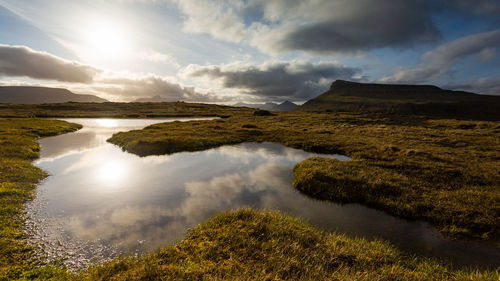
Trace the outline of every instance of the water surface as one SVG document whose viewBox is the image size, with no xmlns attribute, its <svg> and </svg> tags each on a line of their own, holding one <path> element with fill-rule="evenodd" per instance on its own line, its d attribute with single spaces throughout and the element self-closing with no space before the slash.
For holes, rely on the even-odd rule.
<svg viewBox="0 0 500 281">
<path fill-rule="evenodd" d="M 66 119 L 84 125 L 83 129 L 74 133 L 39 140 L 42 148 L 41 157 L 35 164 L 52 174 L 37 187 L 37 198 L 29 203 L 27 227 L 31 242 L 40 247 L 48 259 L 62 259 L 70 267 L 79 268 L 91 262 L 113 258 L 122 254 L 146 253 L 181 240 L 189 229 L 204 221 L 217 212 L 244 207 L 275 209 L 300 217 L 327 231 L 335 231 L 363 237 L 387 239 L 407 252 L 442 258 L 464 265 L 497 266 L 500 260 L 499 249 L 484 243 L 446 240 L 425 223 L 399 219 L 382 212 L 356 204 L 341 205 L 311 199 L 296 191 L 292 185 L 293 167 L 296 163 L 317 155 L 271 143 L 249 143 L 221 147 L 200 152 L 180 153 L 162 156 L 139 157 L 122 151 L 119 147 L 105 142 L 115 132 L 139 129 L 152 123 L 193 120 L 185 119 Z M 346 161 L 350 158 L 340 155 L 320 155 Z"/>
</svg>

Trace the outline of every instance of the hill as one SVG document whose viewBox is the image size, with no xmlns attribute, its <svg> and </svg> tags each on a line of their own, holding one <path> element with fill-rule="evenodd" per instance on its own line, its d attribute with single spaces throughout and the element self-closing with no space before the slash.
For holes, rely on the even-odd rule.
<svg viewBox="0 0 500 281">
<path fill-rule="evenodd" d="M 277 105 L 274 110 L 279 111 L 290 111 L 295 109 L 299 106 L 289 101 L 285 101 L 280 104 Z"/>
<path fill-rule="evenodd" d="M 169 100 L 158 95 L 157 96 L 144 98 L 140 98 L 133 101 L 134 102 L 139 102 L 143 103 L 152 102 L 169 102 Z"/>
<path fill-rule="evenodd" d="M 279 104 L 271 102 L 269 102 L 262 104 L 252 104 L 240 102 L 233 105 L 233 106 L 240 107 L 245 107 L 274 111 L 290 111 L 295 109 L 299 106 L 294 103 L 289 101 L 285 101 Z"/>
<path fill-rule="evenodd" d="M 106 102 L 108 101 L 93 95 L 87 95 L 75 94 L 66 89 L 60 88 L 37 87 L 29 86 L 0 86 L 0 103 L 15 104 L 32 104 L 53 103 L 76 102 Z"/>
<path fill-rule="evenodd" d="M 500 96 L 481 95 L 460 91 L 445 90 L 435 86 L 427 85 L 400 85 L 359 83 L 340 80 L 335 80 L 328 91 L 298 107 L 298 110 L 309 111 L 360 112 L 391 113 L 408 115 L 423 115 L 440 117 L 490 120 L 500 120 Z"/>
</svg>

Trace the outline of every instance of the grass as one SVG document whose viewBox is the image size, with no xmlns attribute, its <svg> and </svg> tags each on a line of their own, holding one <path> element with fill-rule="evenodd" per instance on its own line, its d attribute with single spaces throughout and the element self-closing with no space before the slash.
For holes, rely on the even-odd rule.
<svg viewBox="0 0 500 281">
<path fill-rule="evenodd" d="M 388 243 L 348 237 L 344 235 L 324 233 L 295 218 L 275 212 L 243 209 L 216 215 L 206 222 L 191 230 L 186 239 L 173 246 L 167 247 L 147 256 L 138 258 L 123 258 L 91 269 L 78 275 L 75 279 L 90 280 L 497 280 L 500 276 L 498 272 L 492 271 L 452 270 L 434 261 L 404 256 Z"/>
<path fill-rule="evenodd" d="M 39 154 L 39 145 L 35 142 L 36 138 L 70 132 L 79 129 L 80 125 L 54 120 L 20 119 L 0 119 L 0 247 L 0 280 L 7 280 L 17 278 L 29 271 L 37 262 L 32 255 L 32 249 L 22 240 L 24 236 L 21 229 L 23 221 L 23 204 L 34 197 L 34 190 L 38 182 L 47 176 L 45 172 L 32 165 L 31 161 L 37 158 Z"/>
<path fill-rule="evenodd" d="M 39 156 L 39 146 L 34 140 L 40 137 L 75 131 L 80 125 L 54 120 L 27 119 L 0 119 L 0 226 L 0 280 L 28 279 L 47 280 L 189 280 L 197 279 L 216 280 L 223 279 L 270 280 L 499 280 L 499 271 L 480 271 L 472 269 L 454 270 L 433 260 L 406 256 L 387 243 L 322 232 L 295 218 L 275 212 L 245 209 L 219 214 L 190 231 L 183 241 L 144 257 L 126 257 L 93 267 L 80 273 L 72 273 L 57 265 L 44 265 L 35 258 L 33 250 L 22 239 L 23 203 L 33 198 L 33 189 L 47 174 L 33 166 L 31 161 Z M 367 200 L 362 196 L 368 189 L 370 194 L 384 193 L 395 185 L 402 190 L 390 193 L 397 198 L 407 191 L 404 183 L 418 181 L 436 181 L 435 190 L 454 195 L 448 199 L 461 209 L 466 207 L 464 202 L 455 202 L 456 190 L 469 189 L 477 193 L 488 192 L 493 201 L 487 201 L 481 196 L 477 204 L 465 210 L 472 218 L 485 217 L 486 225 L 497 227 L 489 218 L 497 217 L 498 179 L 498 124 L 490 122 L 472 122 L 348 114 L 314 114 L 292 113 L 261 117 L 238 111 L 228 119 L 157 124 L 143 130 L 117 134 L 112 138 L 133 144 L 133 136 L 140 139 L 136 145 L 142 149 L 143 155 L 188 150 L 199 150 L 224 144 L 248 141 L 275 141 L 292 147 L 321 152 L 340 152 L 355 158 L 352 162 L 337 162 L 320 158 L 307 159 L 296 168 L 296 180 L 304 178 L 321 164 L 325 176 L 319 183 L 329 182 L 331 178 L 357 182 L 354 200 Z M 428 199 L 416 198 L 417 203 L 438 201 Z M 447 181 L 457 189 L 446 189 Z M 345 202 L 354 199 L 345 195 Z M 444 159 L 447 164 L 438 165 Z M 346 188 L 355 186 L 346 183 Z M 486 208 L 491 213 L 482 213 Z M 191 144 L 198 137 L 200 141 Z"/>
<path fill-rule="evenodd" d="M 497 241 L 500 236 L 500 166 L 499 122 L 434 119 L 410 116 L 345 113 L 278 113 L 273 116 L 254 116 L 250 113 L 242 112 L 225 119 L 205 121 L 179 122 L 156 124 L 139 130 L 114 134 L 108 141 L 118 145 L 127 151 L 141 156 L 201 150 L 226 144 L 234 144 L 244 142 L 275 142 L 312 152 L 341 153 L 354 158 L 353 162 L 339 162 L 329 159 L 309 159 L 295 167 L 295 186 L 312 197 L 340 202 L 358 202 L 381 209 L 400 217 L 422 219 L 432 223 L 443 233 L 453 236 L 462 236 Z"/>
</svg>

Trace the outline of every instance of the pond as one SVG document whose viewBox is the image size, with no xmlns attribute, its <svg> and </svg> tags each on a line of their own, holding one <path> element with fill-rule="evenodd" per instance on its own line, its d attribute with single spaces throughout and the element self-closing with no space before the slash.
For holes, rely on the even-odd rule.
<svg viewBox="0 0 500 281">
<path fill-rule="evenodd" d="M 40 139 L 42 157 L 34 163 L 51 175 L 38 186 L 35 199 L 27 204 L 27 215 L 26 230 L 29 235 L 29 242 L 40 248 L 40 254 L 48 260 L 61 260 L 72 269 L 82 268 L 90 263 L 114 258 L 124 254 L 139 254 L 146 253 L 182 240 L 188 230 L 219 212 L 244 207 L 279 210 L 301 218 L 326 231 L 334 231 L 362 237 L 386 239 L 407 252 L 449 260 L 456 264 L 495 267 L 499 265 L 500 255 L 498 248 L 488 244 L 469 241 L 453 241 L 444 238 L 426 223 L 399 219 L 382 212 L 356 204 L 341 205 L 312 199 L 295 190 L 292 184 L 294 165 L 310 157 L 318 155 L 272 143 L 248 143 L 224 146 L 199 152 L 176 153 L 171 155 L 140 157 L 125 152 L 106 141 L 114 132 L 143 128 L 148 125 L 161 122 L 200 120 L 204 118 L 179 118 L 175 119 L 64 119 L 84 125 L 82 130 L 64 135 Z M 320 155 L 346 161 L 351 159 L 341 155 Z"/>
</svg>

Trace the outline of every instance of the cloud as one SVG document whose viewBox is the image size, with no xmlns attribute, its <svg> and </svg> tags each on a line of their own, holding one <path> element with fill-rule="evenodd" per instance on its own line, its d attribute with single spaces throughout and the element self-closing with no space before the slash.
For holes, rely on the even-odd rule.
<svg viewBox="0 0 500 281">
<path fill-rule="evenodd" d="M 242 1 L 232 0 L 207 1 L 205 0 L 171 0 L 176 3 L 181 11 L 187 16 L 184 22 L 184 31 L 194 33 L 209 33 L 215 38 L 233 42 L 241 42 L 245 37 L 245 26 L 241 21 L 237 13 L 244 6 Z"/>
<path fill-rule="evenodd" d="M 459 10 L 463 12 L 470 13 L 482 16 L 489 16 L 496 17 L 496 20 L 498 20 L 498 16 L 500 16 L 500 2 L 493 0 L 477 0 L 473 1 L 467 0 L 444 0 L 445 8 L 454 8 Z"/>
<path fill-rule="evenodd" d="M 102 95 L 114 96 L 129 100 L 145 97 L 160 96 L 169 101 L 181 101 L 212 102 L 220 100 L 215 95 L 208 93 L 200 93 L 193 87 L 184 86 L 177 82 L 172 78 L 168 78 L 152 74 L 142 75 L 130 75 L 118 73 L 113 73 L 108 76 L 97 77 L 95 85 L 92 85 L 91 90 Z"/>
<path fill-rule="evenodd" d="M 212 65 L 208 66 L 190 65 L 183 71 L 190 77 L 202 77 L 204 76 L 222 81 L 222 86 L 226 88 L 231 88 L 240 89 L 241 93 L 265 99 L 283 100 L 287 99 L 294 100 L 301 100 L 308 99 L 318 94 L 327 89 L 331 82 L 336 79 L 354 79 L 353 76 L 360 72 L 360 69 L 348 67 L 334 62 L 325 62 L 313 63 L 301 61 L 292 61 L 288 62 L 269 62 L 259 65 L 251 65 L 242 63 L 238 63 L 225 65 Z"/>
<path fill-rule="evenodd" d="M 227 210 L 232 208 L 244 206 L 246 204 L 259 208 L 279 207 L 285 205 L 299 206 L 292 201 L 301 201 L 305 198 L 298 196 L 289 196 L 295 191 L 291 188 L 290 173 L 291 167 L 275 162 L 266 162 L 249 171 L 214 177 L 207 181 L 195 181 L 185 183 L 186 190 L 188 197 L 183 201 L 180 209 L 182 214 L 190 225 L 194 225 L 204 220 L 211 215 L 221 210 Z"/>
<path fill-rule="evenodd" d="M 471 81 L 463 81 L 460 83 L 453 83 L 443 86 L 448 89 L 457 90 L 470 91 L 483 94 L 500 96 L 500 75 L 495 77 L 485 77 L 481 78 Z"/>
<path fill-rule="evenodd" d="M 222 102 L 227 100 L 210 92 L 204 93 L 197 91 L 194 87 L 184 86 L 174 80 L 164 77 L 151 74 L 143 75 L 135 75 L 115 73 L 110 76 L 96 76 L 91 84 L 82 83 L 42 83 L 14 80 L 4 80 L 0 81 L 0 86 L 33 86 L 50 87 L 65 88 L 77 94 L 90 94 L 102 97 L 111 101 L 132 101 L 139 98 L 158 96 L 162 97 L 168 101 L 212 102 Z"/>
<path fill-rule="evenodd" d="M 6 80 L 0 81 L 0 86 L 35 86 L 50 87 L 65 88 L 77 94 L 91 94 L 113 101 L 123 102 L 130 101 L 140 98 L 158 96 L 162 97 L 168 101 L 208 102 L 223 102 L 227 100 L 210 92 L 204 93 L 197 91 L 194 87 L 184 86 L 167 78 L 150 74 L 152 75 L 135 76 L 137 77 L 129 76 L 110 78 L 97 77 L 93 84 L 67 83 L 40 83 L 15 80 Z"/>
<path fill-rule="evenodd" d="M 190 0 L 186 1 L 174 1 L 185 15 L 184 30 L 196 33 L 208 33 L 215 38 L 237 43 L 244 41 L 265 52 L 270 54 L 299 50 L 314 53 L 355 53 L 376 48 L 410 46 L 422 43 L 434 42 L 439 39 L 440 35 L 431 18 L 431 10 L 425 0 L 405 1 L 379 0 L 312 0 L 298 1 L 294 0 L 252 1 L 227 1 Z"/>
<path fill-rule="evenodd" d="M 152 50 L 147 50 L 149 51 L 143 51 L 138 54 L 139 59 L 146 61 L 157 63 L 169 63 L 178 68 L 180 67 L 179 63 L 171 56 L 168 54 L 163 53 Z"/>
<path fill-rule="evenodd" d="M 440 34 L 432 21 L 430 11 L 425 1 L 357 0 L 324 0 L 314 1 L 298 1 L 291 4 L 287 1 L 274 1 L 263 3 L 264 13 L 269 19 L 277 19 L 281 24 L 275 27 L 261 26 L 256 28 L 252 41 L 253 45 L 268 53 L 280 53 L 289 51 L 298 50 L 321 54 L 328 53 L 355 53 L 368 50 L 387 47 L 407 47 L 423 43 L 435 42 L 440 38 Z"/>
<path fill-rule="evenodd" d="M 11 81 L 2 80 L 1 85 L 26 85 L 59 87 L 66 88 L 80 94 L 92 94 L 116 101 L 129 101 L 143 97 L 161 96 L 169 101 L 185 101 L 208 102 L 222 101 L 216 95 L 209 93 L 203 93 L 196 91 L 194 87 L 182 85 L 173 78 L 164 77 L 152 74 L 134 74 L 123 72 L 116 72 L 97 68 L 72 61 L 65 60 L 59 57 L 43 52 L 36 51 L 24 46 L 18 46 L 0 45 L 0 75 L 17 77 L 22 76 L 36 79 L 58 81 L 64 83 L 41 83 L 11 80 Z M 153 53 L 156 59 L 160 58 L 162 54 Z"/>
<path fill-rule="evenodd" d="M 383 78 L 382 81 L 387 82 L 410 83 L 421 83 L 433 80 L 441 77 L 450 73 L 450 68 L 462 58 L 475 54 L 479 54 L 479 60 L 483 62 L 493 59 L 496 55 L 496 49 L 500 47 L 500 29 L 497 30 L 470 35 L 442 45 L 435 49 L 424 53 L 421 57 L 421 63 L 414 68 L 400 68 L 392 76 Z"/>
<path fill-rule="evenodd" d="M 94 76 L 101 71 L 96 68 L 76 62 L 63 59 L 44 52 L 39 52 L 24 46 L 13 46 L 0 44 L 0 75 L 9 76 L 19 76 L 32 78 L 36 79 L 53 80 L 64 82 L 91 83 Z"/>
</svg>

